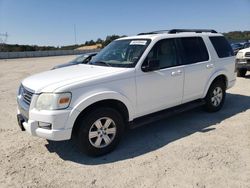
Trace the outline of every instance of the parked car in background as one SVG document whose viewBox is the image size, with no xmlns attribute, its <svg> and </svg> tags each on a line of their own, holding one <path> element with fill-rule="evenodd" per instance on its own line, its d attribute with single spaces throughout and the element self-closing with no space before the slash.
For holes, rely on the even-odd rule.
<svg viewBox="0 0 250 188">
<path fill-rule="evenodd" d="M 234 54 L 235 56 L 239 50 L 243 49 L 243 45 L 240 43 L 232 43 L 231 46 L 233 50 Z"/>
<path fill-rule="evenodd" d="M 244 42 L 243 49 L 248 48 L 250 47 L 250 42 L 246 42 L 245 44 Z"/>
<path fill-rule="evenodd" d="M 240 77 L 245 77 L 247 71 L 250 71 L 250 47 L 248 48 L 246 48 L 239 51 L 236 56 L 236 62 L 237 76 Z"/>
<path fill-rule="evenodd" d="M 98 53 L 96 52 L 92 53 L 87 53 L 79 56 L 71 61 L 67 63 L 58 65 L 53 67 L 52 70 L 55 69 L 66 67 L 79 64 L 84 64 L 90 61 L 92 58 L 93 57 Z"/>
</svg>

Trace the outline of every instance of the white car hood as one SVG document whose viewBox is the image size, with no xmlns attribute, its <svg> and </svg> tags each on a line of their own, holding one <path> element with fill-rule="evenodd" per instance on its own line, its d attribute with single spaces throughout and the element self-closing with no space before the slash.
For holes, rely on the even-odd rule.
<svg viewBox="0 0 250 188">
<path fill-rule="evenodd" d="M 239 50 L 239 51 L 236 56 L 237 59 L 241 59 L 245 58 L 245 54 L 246 52 L 250 52 L 250 48 L 244 48 L 246 49 Z"/>
<path fill-rule="evenodd" d="M 247 53 L 245 52 L 250 52 L 250 47 L 248 48 L 246 48 L 239 51 L 240 52 Z"/>
<path fill-rule="evenodd" d="M 82 81 L 82 82 L 87 81 L 92 81 L 99 78 L 104 78 L 110 75 L 114 75 L 115 73 L 124 72 L 127 68 L 108 67 L 104 66 L 84 65 L 73 65 L 75 66 L 70 66 L 68 67 L 51 70 L 33 75 L 29 77 L 28 77 L 22 81 L 22 85 L 28 89 L 32 90 L 34 93 L 47 92 L 52 92 L 58 88 L 71 83 Z"/>
</svg>

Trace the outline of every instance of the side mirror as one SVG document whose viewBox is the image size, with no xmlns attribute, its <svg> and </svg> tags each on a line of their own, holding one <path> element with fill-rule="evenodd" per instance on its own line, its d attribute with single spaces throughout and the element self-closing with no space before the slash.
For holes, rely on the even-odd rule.
<svg viewBox="0 0 250 188">
<path fill-rule="evenodd" d="M 145 62 L 144 61 L 142 68 L 142 69 L 144 72 L 148 72 L 153 71 L 159 69 L 159 62 L 161 61 L 157 60 L 149 60 Z"/>
</svg>

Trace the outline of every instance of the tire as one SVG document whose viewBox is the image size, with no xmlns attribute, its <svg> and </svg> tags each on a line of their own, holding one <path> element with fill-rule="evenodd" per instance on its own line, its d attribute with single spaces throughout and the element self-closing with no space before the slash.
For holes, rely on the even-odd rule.
<svg viewBox="0 0 250 188">
<path fill-rule="evenodd" d="M 247 70 L 245 69 L 238 69 L 237 74 L 238 77 L 245 77 Z"/>
<path fill-rule="evenodd" d="M 80 150 L 88 155 L 93 156 L 100 156 L 108 153 L 115 149 L 119 142 L 123 134 L 125 125 L 124 126 L 124 121 L 122 116 L 115 109 L 102 107 L 91 111 L 88 114 L 81 116 L 78 122 L 78 127 L 77 131 L 75 135 L 76 136 L 75 140 Z"/>
<path fill-rule="evenodd" d="M 223 106 L 225 100 L 226 94 L 225 89 L 226 91 L 226 86 L 224 82 L 220 80 L 213 82 L 209 89 L 205 98 L 205 110 L 209 112 L 216 112 L 220 110 Z"/>
</svg>

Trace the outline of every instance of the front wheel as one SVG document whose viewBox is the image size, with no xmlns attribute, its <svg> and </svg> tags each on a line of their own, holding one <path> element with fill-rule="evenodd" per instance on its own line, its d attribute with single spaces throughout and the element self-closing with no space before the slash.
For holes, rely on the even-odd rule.
<svg viewBox="0 0 250 188">
<path fill-rule="evenodd" d="M 122 117 L 119 112 L 111 108 L 100 108 L 91 111 L 87 114 L 82 116 L 78 122 L 79 124 L 79 128 L 76 134 L 77 139 L 76 139 L 79 149 L 85 153 L 92 156 L 98 156 L 103 155 L 112 151 L 117 145 L 123 133 L 124 129 L 124 122 Z"/>
<path fill-rule="evenodd" d="M 211 85 L 205 98 L 205 103 L 206 101 L 205 107 L 206 111 L 210 112 L 214 112 L 219 111 L 222 107 L 224 103 L 226 94 L 225 89 L 226 91 L 226 87 L 225 84 L 221 81 L 216 81 Z"/>
</svg>

